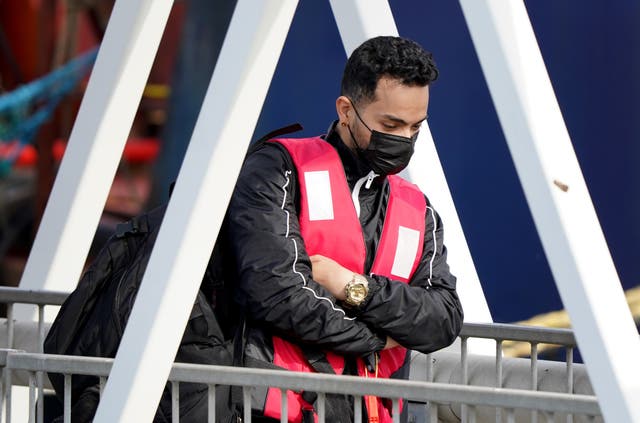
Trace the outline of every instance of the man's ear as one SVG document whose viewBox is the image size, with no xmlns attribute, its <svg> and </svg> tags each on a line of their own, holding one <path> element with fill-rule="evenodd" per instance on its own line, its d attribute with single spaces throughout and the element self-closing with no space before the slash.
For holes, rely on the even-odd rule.
<svg viewBox="0 0 640 423">
<path fill-rule="evenodd" d="M 336 110 L 338 117 L 339 123 L 349 123 L 349 117 L 352 112 L 352 105 L 349 99 L 345 96 L 339 96 L 336 100 Z"/>
</svg>

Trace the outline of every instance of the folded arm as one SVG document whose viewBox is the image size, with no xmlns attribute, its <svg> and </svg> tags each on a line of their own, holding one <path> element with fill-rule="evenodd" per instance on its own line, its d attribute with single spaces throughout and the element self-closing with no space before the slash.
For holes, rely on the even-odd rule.
<svg viewBox="0 0 640 423">
<path fill-rule="evenodd" d="M 359 355 L 383 349 L 387 337 L 373 332 L 366 323 L 348 316 L 326 289 L 313 280 L 310 261 L 301 239 L 295 205 L 297 188 L 296 174 L 288 156 L 276 145 L 268 144 L 248 158 L 239 177 L 227 214 L 227 230 L 238 270 L 239 286 L 237 298 L 244 308 L 247 318 L 295 342 L 311 344 L 340 353 Z"/>
</svg>

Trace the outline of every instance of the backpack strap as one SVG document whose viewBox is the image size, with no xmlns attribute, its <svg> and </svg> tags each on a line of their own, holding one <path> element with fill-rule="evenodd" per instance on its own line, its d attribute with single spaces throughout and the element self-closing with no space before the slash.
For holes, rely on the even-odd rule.
<svg viewBox="0 0 640 423">
<path fill-rule="evenodd" d="M 255 142 L 252 146 L 255 145 L 262 144 L 267 141 L 273 139 L 305 129 L 300 123 L 294 123 L 283 127 L 279 128 L 272 131 L 262 137 Z M 250 148 L 249 152 L 252 152 Z"/>
<path fill-rule="evenodd" d="M 260 138 L 255 142 L 251 143 L 245 155 L 245 159 L 250 155 L 256 151 L 266 142 L 270 140 L 281 136 L 299 131 L 304 129 L 300 123 L 295 123 L 276 129 L 268 133 Z M 175 181 L 170 184 L 169 191 L 169 196 L 171 196 L 173 192 L 176 183 Z"/>
<path fill-rule="evenodd" d="M 219 339 L 222 343 L 224 340 L 224 335 L 222 330 L 212 309 L 203 292 L 200 289 L 197 294 L 196 301 L 207 323 L 207 335 L 212 338 Z"/>
<path fill-rule="evenodd" d="M 276 138 L 299 131 L 304 129 L 300 123 L 295 123 L 287 126 L 282 127 L 270 132 L 259 139 L 250 145 L 246 155 L 246 157 L 250 155 L 259 149 L 265 143 L 270 140 Z"/>
</svg>

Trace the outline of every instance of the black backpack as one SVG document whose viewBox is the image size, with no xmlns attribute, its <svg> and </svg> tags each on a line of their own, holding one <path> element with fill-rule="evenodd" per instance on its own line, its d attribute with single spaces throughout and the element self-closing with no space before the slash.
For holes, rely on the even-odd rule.
<svg viewBox="0 0 640 423">
<path fill-rule="evenodd" d="M 163 206 L 120 225 L 82 277 L 77 287 L 65 301 L 52 325 L 44 344 L 44 353 L 85 356 L 114 357 L 116 353 L 152 250 L 166 207 Z M 232 365 L 231 341 L 221 328 L 212 306 L 212 300 L 223 292 L 223 284 L 213 273 L 218 263 L 212 258 L 207 268 L 176 356 L 175 361 L 202 364 Z M 72 422 L 92 421 L 99 399 L 99 378 L 91 376 L 74 375 L 72 379 Z M 207 421 L 207 385 L 180 383 L 180 420 L 187 422 Z M 171 422 L 171 392 L 168 384 L 163 393 L 154 422 Z M 221 422 L 232 415 L 228 402 L 228 391 L 223 388 L 217 388 L 216 414 Z M 59 399 L 63 400 L 64 390 L 63 375 L 50 373 L 49 378 Z M 228 328 L 227 333 L 231 333 L 234 329 Z"/>
<path fill-rule="evenodd" d="M 64 302 L 44 341 L 44 353 L 51 354 L 103 357 L 115 357 L 167 206 L 162 206 L 120 225 L 83 275 L 76 288 Z M 222 263 L 228 263 L 220 242 L 216 242 L 175 358 L 176 362 L 223 365 L 232 365 L 233 336 L 240 319 L 238 310 L 233 307 L 232 288 L 225 286 L 225 280 L 230 280 Z M 80 423 L 92 421 L 99 401 L 99 380 L 96 376 L 73 375 L 71 389 L 72 421 Z M 180 383 L 180 422 L 201 422 L 207 420 L 207 384 Z M 228 387 L 218 387 L 216 391 L 216 419 L 220 422 L 235 420 Z M 154 422 L 171 422 L 171 389 L 168 383 L 163 392 Z M 253 144 L 246 155 L 257 150 L 266 140 L 302 129 L 301 125 L 295 124 L 270 133 Z M 64 378 L 61 374 L 49 373 L 49 378 L 58 398 L 62 401 L 64 397 Z"/>
</svg>

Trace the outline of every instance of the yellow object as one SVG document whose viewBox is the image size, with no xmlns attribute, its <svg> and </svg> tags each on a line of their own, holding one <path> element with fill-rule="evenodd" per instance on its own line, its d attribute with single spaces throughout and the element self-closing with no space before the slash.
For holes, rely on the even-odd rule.
<svg viewBox="0 0 640 423">
<path fill-rule="evenodd" d="M 520 325 L 546 327 L 553 328 L 570 328 L 571 325 L 568 313 L 564 310 L 559 310 L 535 316 L 530 319 L 515 323 Z M 528 342 L 512 341 L 503 341 L 503 351 L 505 356 L 514 357 L 520 357 L 529 356 L 531 352 L 531 346 Z M 625 292 L 626 299 L 636 324 L 640 321 L 640 286 L 630 289 Z M 549 350 L 559 348 L 559 345 L 549 344 L 538 344 L 538 353 Z"/>
<path fill-rule="evenodd" d="M 167 99 L 171 91 L 170 86 L 163 84 L 146 84 L 143 94 L 143 97 L 147 98 L 158 99 Z"/>
</svg>

